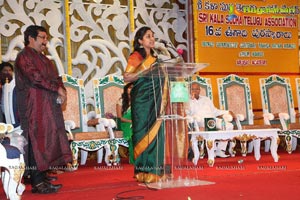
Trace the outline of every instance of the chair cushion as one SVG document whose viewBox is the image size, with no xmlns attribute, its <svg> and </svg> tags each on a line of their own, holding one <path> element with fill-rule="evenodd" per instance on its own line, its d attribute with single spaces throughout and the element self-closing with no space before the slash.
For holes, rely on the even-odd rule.
<svg viewBox="0 0 300 200">
<path fill-rule="evenodd" d="M 243 124 L 242 129 L 267 129 L 276 128 L 270 125 L 244 125 Z"/>
<path fill-rule="evenodd" d="M 100 132 L 84 132 L 74 133 L 74 141 L 89 140 L 105 139 L 109 139 L 109 135 L 108 132 L 104 131 Z"/>
<path fill-rule="evenodd" d="M 2 144 L 5 149 L 7 153 L 7 157 L 8 159 L 12 159 L 19 158 L 21 153 L 18 148 L 15 147 L 8 144 Z"/>
<path fill-rule="evenodd" d="M 123 138 L 123 131 L 114 131 L 115 138 Z"/>
<path fill-rule="evenodd" d="M 292 123 L 288 125 L 290 126 L 289 129 L 300 129 L 300 124 L 298 123 Z"/>
</svg>

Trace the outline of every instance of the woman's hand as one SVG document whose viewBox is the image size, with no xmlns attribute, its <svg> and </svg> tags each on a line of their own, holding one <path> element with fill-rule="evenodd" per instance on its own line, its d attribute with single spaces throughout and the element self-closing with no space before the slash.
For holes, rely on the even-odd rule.
<svg viewBox="0 0 300 200">
<path fill-rule="evenodd" d="M 138 73 L 125 72 L 123 75 L 124 81 L 125 82 L 133 82 L 137 80 L 138 78 Z"/>
</svg>

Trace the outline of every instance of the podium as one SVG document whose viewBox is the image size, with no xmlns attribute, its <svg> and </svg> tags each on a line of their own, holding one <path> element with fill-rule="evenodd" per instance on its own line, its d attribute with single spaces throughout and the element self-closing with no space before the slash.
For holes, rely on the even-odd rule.
<svg viewBox="0 0 300 200">
<path fill-rule="evenodd" d="M 141 75 L 141 76 L 148 77 L 152 76 L 154 77 L 158 77 L 167 76 L 170 78 L 187 78 L 194 74 L 195 73 L 203 69 L 209 65 L 210 64 L 204 63 L 182 63 L 162 62 L 158 62 L 153 64 L 153 65 L 149 70 L 145 70 Z"/>
<path fill-rule="evenodd" d="M 208 63 L 182 63 L 158 62 L 153 64 L 150 68 L 141 73 L 139 77 L 144 77 L 148 79 L 154 79 L 161 78 L 164 83 L 160 86 L 165 88 L 160 90 L 168 94 L 162 94 L 162 98 L 167 95 L 167 102 L 165 106 L 162 106 L 164 110 L 159 112 L 157 119 L 162 121 L 164 125 L 164 170 L 165 178 L 153 183 L 147 184 L 147 187 L 158 189 L 168 188 L 185 187 L 214 184 L 213 182 L 199 180 L 197 174 L 200 167 L 194 166 L 192 162 L 187 159 L 189 143 L 187 125 L 187 118 L 186 118 L 183 104 L 189 100 L 189 77 L 208 66 Z M 192 178 L 191 173 L 187 172 L 194 170 L 194 174 Z M 172 92 L 177 87 L 178 91 Z M 159 110 L 157 107 L 153 109 Z"/>
</svg>

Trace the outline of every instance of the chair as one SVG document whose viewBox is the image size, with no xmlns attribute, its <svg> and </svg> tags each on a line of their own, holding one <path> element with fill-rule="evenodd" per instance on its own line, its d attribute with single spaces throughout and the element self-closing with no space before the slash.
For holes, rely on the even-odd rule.
<svg viewBox="0 0 300 200">
<path fill-rule="evenodd" d="M 198 75 L 194 75 L 190 77 L 185 81 L 188 81 L 190 85 L 194 83 L 200 84 L 199 85 L 201 89 L 200 92 L 201 97 L 202 96 L 206 96 L 210 98 L 213 101 L 212 87 L 211 83 L 211 79 L 209 78 L 202 77 Z M 193 143 L 191 144 L 192 150 L 194 154 L 194 160 L 203 159 L 205 154 L 204 151 L 204 139 L 199 137 L 197 143 Z M 195 123 L 194 119 L 189 119 L 189 124 L 188 122 L 189 128 L 189 130 L 192 130 L 199 131 L 199 129 L 196 122 Z M 200 149 L 200 151 L 196 150 L 195 149 L 195 148 Z"/>
<path fill-rule="evenodd" d="M 13 79 L 9 82 L 7 81 L 2 87 L 2 97 L 1 104 L 2 102 L 1 108 L 5 116 L 6 123 L 11 124 L 15 127 L 21 128 L 20 127 L 20 123 L 17 115 L 17 111 L 15 89 L 15 79 Z"/>
<path fill-rule="evenodd" d="M 194 83 L 198 84 L 199 85 L 201 90 L 200 91 L 200 95 L 202 96 L 206 96 L 210 98 L 213 102 L 212 86 L 211 83 L 211 79 L 209 78 L 202 77 L 198 75 L 194 75 L 190 77 L 185 80 L 188 81 L 190 86 Z M 199 131 L 198 127 L 194 120 L 195 119 L 189 119 L 189 124 L 188 122 L 189 128 L 190 130 L 194 129 L 198 129 L 195 131 Z M 202 153 L 204 153 L 203 151 Z M 202 157 L 201 155 L 200 157 Z"/>
<path fill-rule="evenodd" d="M 269 125 L 254 125 L 254 119 L 264 119 L 265 124 L 269 123 L 265 120 L 268 120 L 269 115 L 261 116 L 254 116 L 253 111 L 252 101 L 249 82 L 248 78 L 245 78 L 232 74 L 225 77 L 217 79 L 220 108 L 223 109 L 232 111 L 236 116 L 234 120 L 236 128 L 240 130 L 245 129 L 255 129 L 272 128 Z M 252 152 L 253 148 L 253 143 L 251 138 L 242 138 L 241 143 L 241 152 L 244 157 L 247 153 L 247 141 L 251 141 L 248 144 L 248 153 Z M 235 153 L 232 147 L 228 151 Z"/>
<path fill-rule="evenodd" d="M 200 88 L 201 88 L 200 93 L 201 96 L 206 96 L 212 100 L 213 100 L 212 89 L 211 83 L 211 79 L 209 78 L 205 78 L 198 75 L 192 75 L 194 76 L 188 78 L 186 81 L 187 81 L 191 84 L 199 84 Z M 192 142 L 192 147 L 194 154 L 194 161 L 198 160 L 198 158 L 203 158 L 205 154 L 204 153 L 204 139 L 199 137 L 197 143 Z M 189 131 L 203 131 L 204 129 L 204 127 L 198 127 L 198 119 L 191 116 L 188 116 L 189 126 Z M 228 116 L 222 118 L 225 119 L 226 122 L 230 122 L 231 121 L 231 115 L 227 120 Z M 216 141 L 218 145 L 218 143 L 221 141 Z M 197 150 L 199 147 L 200 151 Z"/>
<path fill-rule="evenodd" d="M 284 78 L 277 75 L 272 75 L 266 78 L 260 78 L 260 84 L 261 96 L 263 112 L 266 113 L 273 113 L 276 117 L 278 114 L 278 117 L 270 121 L 272 126 L 280 125 L 284 132 L 281 132 L 281 135 L 284 135 L 286 140 L 287 146 L 287 151 L 290 152 L 296 149 L 297 141 L 295 137 L 290 137 L 288 130 L 293 129 L 296 127 L 295 121 L 296 122 L 295 118 L 296 114 L 294 108 L 294 104 L 293 99 L 290 82 L 290 78 Z"/>
<path fill-rule="evenodd" d="M 212 101 L 213 100 L 212 87 L 211 83 L 211 79 L 209 78 L 202 77 L 198 75 L 193 75 L 190 80 L 186 80 L 190 82 L 190 84 L 194 83 L 198 83 L 199 84 L 201 88 L 200 95 L 209 97 Z"/>
<path fill-rule="evenodd" d="M 298 121 L 300 122 L 300 78 L 295 78 L 296 86 L 296 93 L 297 99 L 298 113 L 296 113 L 296 118 L 299 118 Z"/>
<path fill-rule="evenodd" d="M 0 162 L 1 178 L 3 185 L 4 191 L 8 199 L 17 200 L 21 199 L 21 196 L 25 189 L 25 185 L 21 182 L 23 174 L 25 170 L 25 166 L 24 159 L 23 155 L 17 147 L 13 146 L 7 141 L 3 140 L 0 144 Z M 11 133 L 14 131 L 14 127 L 10 124 L 0 123 L 0 137 L 0 141 L 7 133 Z"/>
<path fill-rule="evenodd" d="M 69 75 L 63 74 L 62 78 L 64 85 L 67 91 L 67 102 L 62 105 L 62 107 L 66 128 L 70 132 L 72 132 L 70 139 L 71 141 L 71 148 L 73 155 L 73 161 L 72 165 L 75 170 L 78 166 L 78 153 L 79 149 L 84 150 L 84 152 L 81 152 L 82 157 L 81 164 L 85 164 L 88 151 L 96 151 L 100 150 L 98 153 L 98 163 L 102 162 L 103 148 L 105 148 L 106 152 L 105 161 L 107 165 L 111 165 L 113 161 L 109 159 L 109 154 L 111 151 L 110 149 L 112 145 L 110 141 L 110 137 L 108 132 L 105 128 L 107 125 L 105 119 L 99 119 L 99 126 L 104 127 L 99 131 L 93 131 L 95 132 L 88 131 L 88 127 L 87 122 L 88 122 L 87 107 L 84 90 L 83 80 L 75 78 Z"/>
<path fill-rule="evenodd" d="M 101 117 L 109 116 L 114 118 L 115 116 L 116 118 L 116 105 L 122 94 L 123 93 L 124 81 L 122 76 L 112 75 L 107 75 L 107 76 L 97 79 L 93 79 L 94 95 L 95 100 L 95 104 L 96 116 L 100 118 Z"/>
<path fill-rule="evenodd" d="M 190 87 L 193 83 L 195 83 L 199 84 L 201 90 L 200 91 L 200 95 L 202 96 L 206 96 L 210 98 L 213 102 L 212 86 L 211 83 L 211 79 L 209 78 L 202 77 L 198 75 L 194 75 L 184 80 L 188 82 Z M 194 122 L 193 119 L 189 119 L 192 120 L 189 124 L 189 126 L 193 126 Z M 197 128 L 197 126 L 195 127 L 189 127 L 190 129 L 193 128 Z"/>
<path fill-rule="evenodd" d="M 112 75 L 107 75 L 107 76 L 97 79 L 93 79 L 94 96 L 95 104 L 96 118 L 111 118 L 115 120 L 117 120 L 116 115 L 117 117 L 116 110 L 116 105 L 122 94 L 123 93 L 124 81 L 122 76 Z M 117 156 L 118 154 L 118 149 L 119 145 L 124 145 L 122 146 L 128 147 L 128 142 L 123 138 L 123 134 L 122 131 L 114 130 L 114 131 L 110 128 L 109 128 L 111 139 L 112 137 L 115 145 L 116 145 L 116 149 L 115 150 Z M 97 126 L 96 125 L 98 131 L 99 129 L 97 124 Z"/>
</svg>

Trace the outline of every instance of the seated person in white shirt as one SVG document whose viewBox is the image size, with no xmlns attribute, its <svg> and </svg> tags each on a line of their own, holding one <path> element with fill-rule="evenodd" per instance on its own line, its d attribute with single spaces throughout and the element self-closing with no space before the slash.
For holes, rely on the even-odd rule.
<svg viewBox="0 0 300 200">
<path fill-rule="evenodd" d="M 196 119 L 197 122 L 199 127 L 204 127 L 204 118 L 216 118 L 216 128 L 219 129 L 223 129 L 221 128 L 222 120 L 222 116 L 225 114 L 229 114 L 233 116 L 233 113 L 230 111 L 217 109 L 209 98 L 205 96 L 201 96 L 200 93 L 200 85 L 196 83 L 192 83 L 191 88 L 191 94 L 186 111 L 187 115 L 192 117 L 192 118 Z M 216 145 L 217 147 L 215 152 L 215 156 L 220 157 L 227 157 L 230 155 L 225 154 L 227 146 L 228 141 L 219 141 Z M 225 122 L 225 130 L 233 130 L 233 126 L 231 123 Z"/>
</svg>

